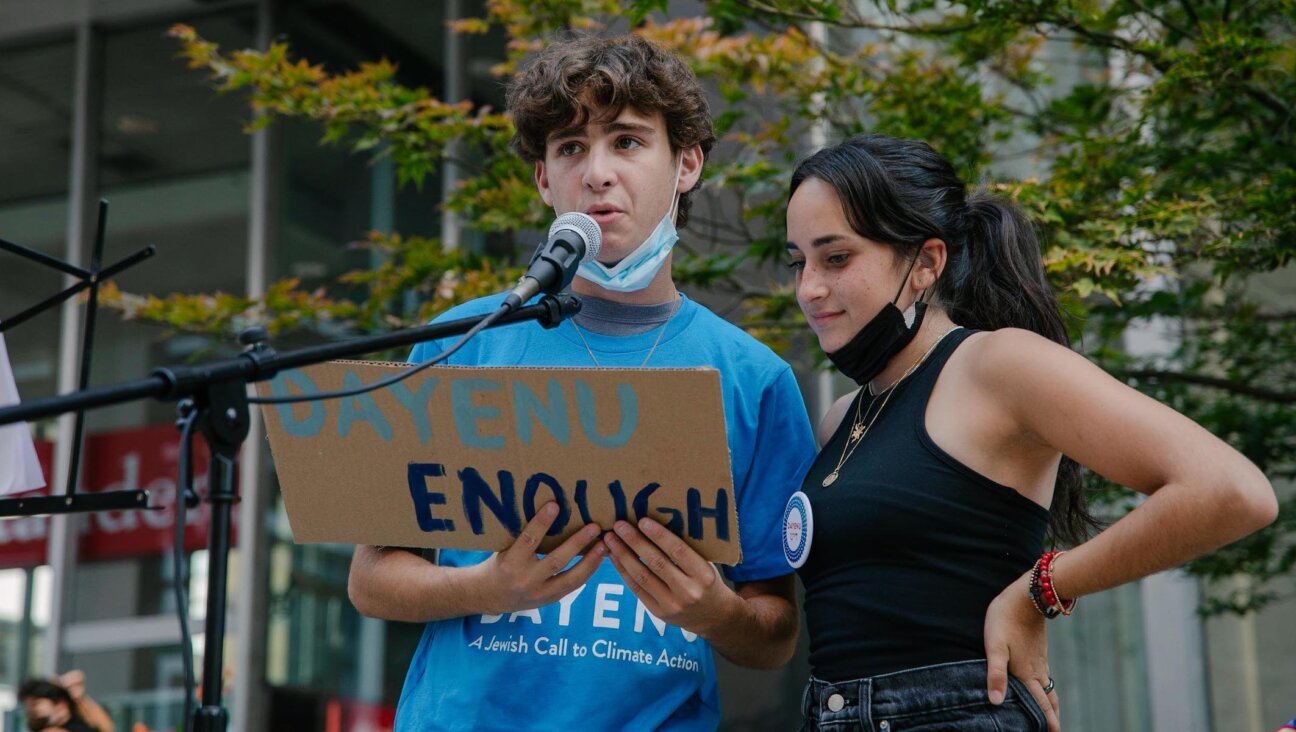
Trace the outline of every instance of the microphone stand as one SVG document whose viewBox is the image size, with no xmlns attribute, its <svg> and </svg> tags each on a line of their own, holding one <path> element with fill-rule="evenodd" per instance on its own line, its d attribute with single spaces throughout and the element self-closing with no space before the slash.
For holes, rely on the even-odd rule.
<svg viewBox="0 0 1296 732">
<path fill-rule="evenodd" d="M 465 333 L 489 314 L 279 353 L 265 344 L 266 331 L 259 327 L 247 330 L 239 337 L 248 350 L 233 358 L 195 365 L 156 368 L 144 378 L 0 408 L 0 425 L 153 397 L 162 400 L 193 399 L 195 423 L 210 449 L 208 500 L 212 505 L 209 557 L 207 609 L 201 704 L 194 712 L 192 732 L 225 732 L 229 714 L 221 705 L 227 569 L 232 505 L 239 500 L 234 483 L 234 458 L 249 429 L 250 417 L 246 384 L 273 378 L 279 371 Z M 499 318 L 489 327 L 533 320 L 550 329 L 581 310 L 580 300 L 572 295 L 547 295 L 535 304 L 517 309 Z M 34 515 L 88 509 L 66 507 L 64 497 L 45 496 L 1 502 L 17 504 L 0 515 Z"/>
</svg>

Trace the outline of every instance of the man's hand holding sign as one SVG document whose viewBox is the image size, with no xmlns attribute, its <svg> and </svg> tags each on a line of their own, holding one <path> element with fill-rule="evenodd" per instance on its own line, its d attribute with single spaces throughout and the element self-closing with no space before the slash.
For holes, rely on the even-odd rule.
<svg viewBox="0 0 1296 732">
<path fill-rule="evenodd" d="M 741 639 L 750 626 L 738 619 L 749 619 L 761 626 L 786 625 L 789 617 L 781 611 L 779 598 L 791 596 L 795 588 L 791 576 L 762 581 L 742 583 L 736 593 L 725 584 L 716 566 L 699 555 L 683 541 L 651 518 L 642 518 L 636 527 L 625 521 L 616 522 L 614 532 L 603 535 L 614 566 L 634 594 L 659 618 L 705 637 L 727 657 L 736 662 L 758 668 L 775 668 L 782 664 L 763 648 L 753 648 Z M 791 616 L 790 637 L 796 638 L 796 618 Z"/>
<path fill-rule="evenodd" d="M 607 552 L 598 540 L 602 531 L 598 524 L 587 524 L 548 554 L 538 555 L 539 545 L 560 512 L 558 504 L 551 502 L 544 505 L 524 528 L 512 545 L 469 570 L 480 577 L 480 591 L 486 614 L 505 614 L 542 607 L 558 601 L 585 583 L 595 571 Z M 567 567 L 578 555 L 583 555 L 574 567 Z"/>
<path fill-rule="evenodd" d="M 538 608 L 558 601 L 586 583 L 608 553 L 598 540 L 601 530 L 597 524 L 587 524 L 548 554 L 538 554 L 540 544 L 560 512 L 556 502 L 544 504 L 510 546 L 492 555 L 485 561 L 452 574 L 430 576 L 425 572 L 427 561 L 403 549 L 358 545 L 352 563 L 363 565 L 366 571 L 352 571 L 347 592 L 360 613 L 405 622 L 427 622 L 470 614 L 503 615 Z M 388 598 L 380 605 L 372 604 L 370 597 Z M 582 556 L 575 566 L 567 567 L 578 556 Z"/>
</svg>

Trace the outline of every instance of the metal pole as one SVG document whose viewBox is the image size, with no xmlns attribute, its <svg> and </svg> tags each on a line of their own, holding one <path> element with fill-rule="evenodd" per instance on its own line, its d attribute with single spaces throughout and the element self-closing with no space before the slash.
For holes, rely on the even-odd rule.
<svg viewBox="0 0 1296 732">
<path fill-rule="evenodd" d="M 450 26 L 449 22 L 461 16 L 461 0 L 446 0 L 443 4 L 446 22 L 444 26 L 445 62 L 443 102 L 456 103 L 464 98 L 462 78 L 462 43 L 459 35 Z M 453 142 L 447 150 L 448 154 L 441 164 L 441 190 L 443 204 L 457 187 L 459 169 L 452 158 L 461 152 L 462 146 Z M 461 247 L 461 227 L 456 213 L 442 208 L 441 245 L 449 251 Z"/>
<path fill-rule="evenodd" d="M 827 413 L 835 399 L 834 377 L 832 370 L 820 370 L 814 376 L 815 393 L 814 406 L 816 414 L 814 424 L 818 425 Z M 816 152 L 827 145 L 827 126 L 821 115 L 819 119 L 811 125 L 808 137 L 810 152 Z M 827 36 L 826 26 L 822 23 L 810 23 L 809 36 L 822 47 L 826 42 Z M 822 94 L 816 94 L 814 100 L 817 107 L 822 107 L 825 101 Z M 822 64 L 822 59 L 816 59 L 815 63 Z"/>
<path fill-rule="evenodd" d="M 34 673 L 30 667 L 31 661 L 30 651 L 33 627 L 33 623 L 31 615 L 33 606 L 34 580 L 35 568 L 28 567 L 23 569 L 24 575 L 24 591 L 23 608 L 18 635 L 18 646 L 14 680 L 16 686 Z"/>
<path fill-rule="evenodd" d="M 263 474 L 266 444 L 262 436 L 260 420 L 253 419 L 239 464 L 242 501 L 239 507 L 238 566 L 239 586 L 236 593 L 236 605 L 232 610 L 236 637 L 231 707 L 233 729 L 243 732 L 262 732 L 268 722 L 265 682 L 269 542 L 265 519 L 270 504 L 270 488 Z M 248 297 L 262 297 L 266 289 L 273 211 L 271 176 L 271 138 L 275 128 L 258 130 L 251 138 L 251 182 L 249 200 L 248 244 L 246 285 Z M 263 50 L 269 47 L 274 31 L 273 0 L 258 0 L 255 47 Z"/>
<path fill-rule="evenodd" d="M 196 710 L 193 725 L 194 732 L 224 732 L 228 722 L 229 712 L 222 706 L 227 584 L 232 504 L 238 500 L 235 488 L 235 458 L 240 442 L 247 433 L 248 417 L 245 387 L 243 383 L 228 382 L 211 387 L 199 401 L 206 416 L 201 419 L 211 455 L 208 499 L 212 506 L 208 559 L 208 585 L 202 682 L 201 706 Z"/>
<path fill-rule="evenodd" d="M 89 294 L 85 308 L 82 332 L 78 386 L 79 390 L 87 390 L 92 363 L 93 341 L 95 332 L 98 298 L 107 213 L 107 201 L 100 200 L 99 204 L 95 240 L 91 256 Z M 65 495 L 70 496 L 75 493 L 83 444 L 85 413 L 79 410 L 75 417 L 72 451 L 65 488 Z"/>
<path fill-rule="evenodd" d="M 66 261 L 73 264 L 81 262 L 86 236 L 86 223 L 89 218 L 97 184 L 96 180 L 102 86 L 102 63 L 101 44 L 87 11 L 76 30 L 75 102 L 71 133 L 72 147 L 69 175 L 69 218 L 66 241 Z M 53 673 L 61 667 L 64 627 L 71 619 L 75 580 L 77 527 L 81 519 L 75 516 L 57 515 L 51 517 L 48 544 L 48 561 L 53 573 L 50 611 L 42 662 L 42 670 Z M 79 305 L 70 299 L 62 307 L 60 332 L 59 391 L 66 394 L 77 385 Z M 75 417 L 69 413 L 59 418 L 56 442 L 55 475 L 51 485 L 66 485 L 70 477 L 75 435 Z M 65 287 L 73 286 L 74 280 L 69 275 L 64 282 Z"/>
</svg>

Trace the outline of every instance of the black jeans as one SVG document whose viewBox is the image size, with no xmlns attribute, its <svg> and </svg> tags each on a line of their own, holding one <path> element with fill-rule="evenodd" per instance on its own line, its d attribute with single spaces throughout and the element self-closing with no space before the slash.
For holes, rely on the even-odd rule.
<svg viewBox="0 0 1296 732">
<path fill-rule="evenodd" d="M 1021 682 L 1011 676 L 1003 704 L 995 706 L 990 703 L 986 693 L 987 663 L 983 660 L 934 665 L 861 679 L 832 683 L 811 677 L 803 695 L 802 710 L 805 717 L 801 732 L 879 732 L 955 730 L 973 732 L 1043 732 L 1047 729 L 1044 714 Z"/>
</svg>

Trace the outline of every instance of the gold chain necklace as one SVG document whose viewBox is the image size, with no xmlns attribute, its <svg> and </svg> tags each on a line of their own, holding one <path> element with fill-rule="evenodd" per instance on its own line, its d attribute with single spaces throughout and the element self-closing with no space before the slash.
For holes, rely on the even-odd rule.
<svg viewBox="0 0 1296 732">
<path fill-rule="evenodd" d="M 924 362 L 947 335 L 961 326 L 955 325 L 940 335 L 921 357 L 917 360 L 894 382 L 878 395 L 873 395 L 868 408 L 861 416 L 862 395 L 856 405 L 856 410 L 851 429 L 836 467 L 822 481 L 822 487 L 829 487 L 838 479 L 841 468 L 861 443 L 868 432 L 878 419 L 896 388 Z M 870 420 L 866 420 L 873 405 L 880 397 L 884 397 L 881 404 Z"/>
<path fill-rule="evenodd" d="M 652 346 L 639 367 L 641 368 L 645 366 L 651 358 L 660 343 L 669 324 L 675 315 L 682 307 L 682 299 L 677 294 L 676 301 L 678 304 L 671 312 L 664 323 L 660 327 L 657 336 Z M 589 345 L 583 333 L 583 329 L 572 319 L 572 324 L 589 355 L 596 367 L 602 367 L 592 349 Z"/>
</svg>

